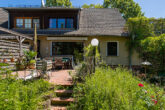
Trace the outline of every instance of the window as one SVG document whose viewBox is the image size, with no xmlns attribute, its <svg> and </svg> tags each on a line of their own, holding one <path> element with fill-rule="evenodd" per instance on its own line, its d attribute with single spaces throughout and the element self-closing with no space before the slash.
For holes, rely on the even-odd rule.
<svg viewBox="0 0 165 110">
<path fill-rule="evenodd" d="M 56 22 L 58 22 L 56 20 L 58 19 L 52 18 L 51 18 L 49 22 L 49 27 L 52 28 L 57 28 Z"/>
<path fill-rule="evenodd" d="M 61 55 L 74 55 L 75 51 L 76 50 L 81 53 L 83 53 L 83 43 L 81 42 L 52 42 L 52 56 Z"/>
<path fill-rule="evenodd" d="M 31 23 L 32 25 L 32 20 L 30 19 L 25 19 L 25 28 L 31 28 L 32 27 Z"/>
<path fill-rule="evenodd" d="M 58 29 L 63 28 L 73 28 L 73 19 L 71 18 L 50 18 L 49 21 L 49 28 L 60 28 Z"/>
<path fill-rule="evenodd" d="M 65 19 L 58 19 L 58 28 L 65 28 Z"/>
<path fill-rule="evenodd" d="M 15 27 L 17 28 L 21 28 L 30 29 L 35 27 L 34 23 L 35 24 L 36 23 L 37 24 L 37 28 L 41 27 L 40 26 L 40 20 L 36 18 L 27 17 L 29 18 L 25 17 L 20 18 L 22 17 L 18 18 L 16 18 L 16 23 Z"/>
<path fill-rule="evenodd" d="M 16 27 L 19 28 L 23 28 L 23 19 L 16 19 Z"/>
<path fill-rule="evenodd" d="M 67 21 L 66 27 L 69 28 L 73 28 L 73 19 L 69 19 L 71 18 L 67 19 L 67 20 L 66 23 Z"/>
<path fill-rule="evenodd" d="M 40 28 L 40 20 L 38 19 L 33 19 L 33 29 L 35 27 L 35 23 L 36 23 L 36 27 L 39 28 Z"/>
<path fill-rule="evenodd" d="M 107 45 L 107 56 L 118 56 L 118 42 L 108 42 Z"/>
</svg>

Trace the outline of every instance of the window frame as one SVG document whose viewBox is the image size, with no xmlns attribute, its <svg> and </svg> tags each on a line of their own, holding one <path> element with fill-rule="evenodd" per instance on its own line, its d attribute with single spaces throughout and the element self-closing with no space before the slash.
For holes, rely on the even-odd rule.
<svg viewBox="0 0 165 110">
<path fill-rule="evenodd" d="M 106 44 L 106 56 L 109 57 L 118 57 L 119 55 L 119 41 L 107 41 Z M 108 55 L 108 43 L 112 43 L 110 42 L 116 42 L 117 44 L 117 55 Z"/>
<path fill-rule="evenodd" d="M 40 29 L 40 18 L 38 17 L 15 17 L 14 20 L 14 28 L 19 29 L 34 29 L 36 27 L 33 27 L 33 19 L 39 19 L 39 28 L 36 29 Z M 31 19 L 31 28 L 25 28 L 25 19 Z M 17 25 L 17 19 L 23 19 L 23 28 L 18 28 Z"/>
<path fill-rule="evenodd" d="M 49 24 L 48 28 L 51 29 L 74 29 L 74 18 L 70 17 L 66 18 L 67 17 L 50 17 L 49 20 Z M 59 18 L 60 19 L 64 19 L 65 21 L 65 26 L 64 27 L 66 28 L 59 28 L 58 23 Z M 50 25 L 50 19 L 56 19 L 56 28 L 51 28 Z M 72 23 L 73 27 L 71 28 L 67 28 L 67 19 L 72 19 L 73 21 L 73 25 Z"/>
</svg>

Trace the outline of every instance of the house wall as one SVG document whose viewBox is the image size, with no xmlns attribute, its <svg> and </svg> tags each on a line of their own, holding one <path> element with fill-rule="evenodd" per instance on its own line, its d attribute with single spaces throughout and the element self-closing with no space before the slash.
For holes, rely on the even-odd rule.
<svg viewBox="0 0 165 110">
<path fill-rule="evenodd" d="M 85 44 L 86 46 L 92 42 L 90 41 L 94 38 L 97 38 L 99 40 L 100 44 L 100 53 L 102 58 L 107 64 L 112 65 L 129 65 L 128 57 L 129 53 L 128 55 L 128 50 L 126 46 L 126 41 L 129 39 L 125 37 L 90 37 L 89 36 L 88 41 L 85 42 Z M 111 42 L 113 41 L 117 41 L 119 46 L 118 51 L 118 56 L 107 56 L 107 42 Z M 132 65 L 140 65 L 141 61 L 141 59 L 139 57 L 137 52 L 136 51 L 133 53 L 132 60 Z"/>
<path fill-rule="evenodd" d="M 55 41 L 53 42 L 84 42 L 84 46 L 86 46 L 92 42 L 90 41 L 94 38 L 97 38 L 99 40 L 100 44 L 100 52 L 101 56 L 106 63 L 110 65 L 129 65 L 128 56 L 129 55 L 128 52 L 126 45 L 126 41 L 129 39 L 125 37 L 88 37 L 88 40 L 86 41 Z M 38 38 L 40 41 L 40 48 L 41 56 L 44 57 L 50 57 L 51 55 L 51 44 L 53 41 L 49 41 L 46 36 L 44 38 L 43 36 Z M 118 49 L 119 53 L 118 56 L 107 56 L 107 42 L 111 42 L 113 41 L 117 41 L 119 44 L 119 51 Z M 140 65 L 141 61 L 142 60 L 138 57 L 138 53 L 136 52 L 135 51 L 132 57 L 132 65 Z"/>
</svg>

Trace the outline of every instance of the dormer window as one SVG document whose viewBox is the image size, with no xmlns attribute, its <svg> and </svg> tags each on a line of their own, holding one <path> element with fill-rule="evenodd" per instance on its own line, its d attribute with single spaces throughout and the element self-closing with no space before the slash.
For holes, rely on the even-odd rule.
<svg viewBox="0 0 165 110">
<path fill-rule="evenodd" d="M 15 25 L 16 23 L 15 28 L 19 28 L 30 29 L 35 27 L 35 22 L 38 29 L 40 26 L 40 20 L 38 18 L 26 17 L 28 18 L 24 17 L 18 17 L 20 18 L 16 18 L 15 22 L 16 20 Z"/>
<path fill-rule="evenodd" d="M 73 23 L 73 19 L 71 18 L 50 18 L 49 21 L 49 28 L 60 29 L 70 28 L 74 28 Z"/>
<path fill-rule="evenodd" d="M 32 27 L 32 19 L 24 19 L 25 23 L 25 29 L 33 28 Z"/>
<path fill-rule="evenodd" d="M 16 27 L 19 28 L 23 28 L 23 19 L 16 19 Z"/>
</svg>

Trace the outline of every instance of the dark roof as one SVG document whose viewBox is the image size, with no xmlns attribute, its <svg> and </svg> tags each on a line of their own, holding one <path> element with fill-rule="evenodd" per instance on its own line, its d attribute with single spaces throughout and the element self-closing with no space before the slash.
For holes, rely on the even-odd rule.
<svg viewBox="0 0 165 110">
<path fill-rule="evenodd" d="M 33 40 L 33 38 L 32 37 L 25 34 L 19 33 L 15 31 L 9 30 L 10 29 L 0 27 L 0 31 L 1 31 L 6 34 L 8 33 L 9 34 L 16 36 L 20 36 L 27 39 Z"/>
<path fill-rule="evenodd" d="M 116 9 L 112 9 L 108 8 L 98 9 L 90 8 L 88 9 L 82 9 L 80 10 L 79 23 L 79 28 L 76 30 L 60 30 L 40 29 L 37 34 L 40 35 L 58 36 L 60 35 L 63 36 L 127 36 L 127 34 L 128 33 L 124 32 L 125 22 L 124 18 L 122 17 L 120 12 Z M 33 35 L 34 31 L 33 30 L 19 29 L 12 29 L 15 31 L 25 34 Z M 41 9 L 48 9 L 46 8 L 36 8 L 36 10 Z M 47 8 L 53 10 L 60 8 Z M 1 9 L 0 11 L 2 11 L 3 11 L 3 13 L 1 12 L 3 15 L 4 11 Z M 11 9 L 13 8 L 8 8 L 8 10 Z M 29 9 L 27 8 L 26 8 L 24 9 Z M 68 9 L 66 8 L 65 8 L 63 9 Z M 6 14 L 5 15 L 7 18 Z M 61 7 L 60 9 L 62 9 Z M 0 15 L 1 17 L 1 14 Z"/>
<path fill-rule="evenodd" d="M 4 8 L 0 8 L 0 27 L 8 28 L 8 13 L 7 12 L 2 9 Z"/>
</svg>

